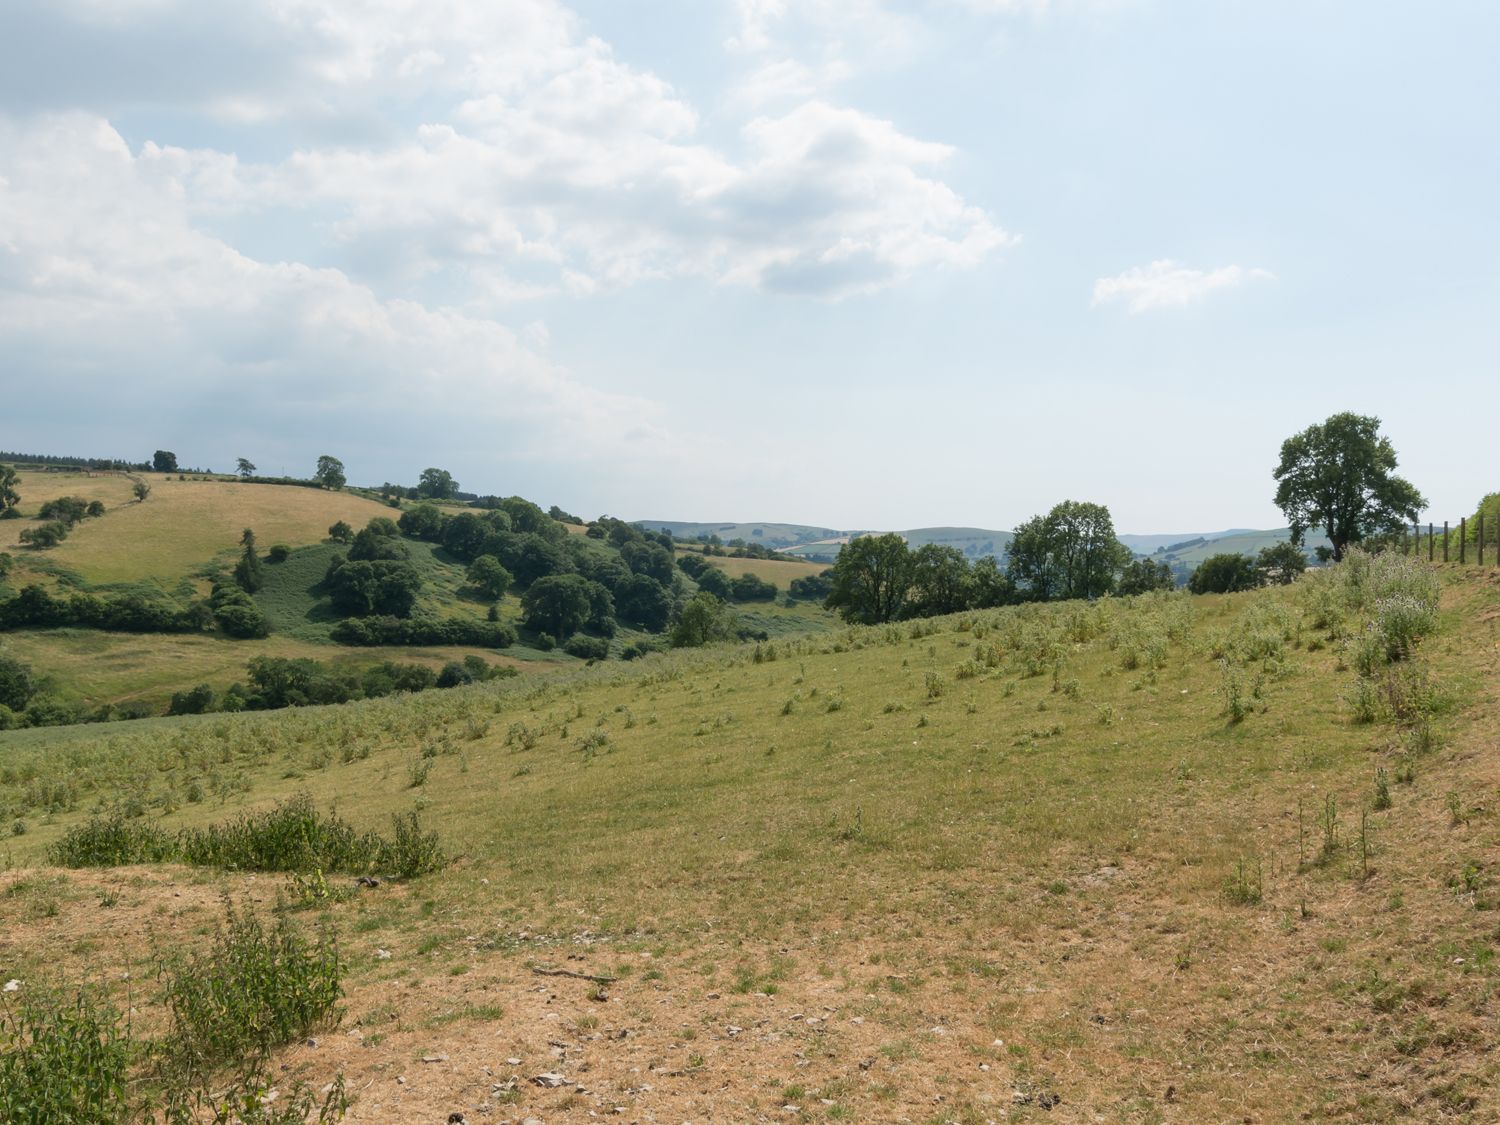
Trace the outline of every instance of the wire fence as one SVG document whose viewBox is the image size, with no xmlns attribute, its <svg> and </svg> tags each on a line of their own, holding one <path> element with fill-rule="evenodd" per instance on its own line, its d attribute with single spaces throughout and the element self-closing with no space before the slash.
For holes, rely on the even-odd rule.
<svg viewBox="0 0 1500 1125">
<path fill-rule="evenodd" d="M 1403 548 L 1406 554 L 1426 555 L 1429 561 L 1468 563 L 1471 555 L 1478 565 L 1500 565 L 1500 515 L 1491 516 L 1487 522 L 1485 513 L 1481 512 L 1471 521 L 1466 517 L 1460 518 L 1456 527 L 1451 527 L 1449 521 L 1443 521 L 1440 530 L 1435 522 L 1429 522 L 1424 530 L 1419 522 L 1413 522 L 1409 536 L 1403 532 Z"/>
</svg>

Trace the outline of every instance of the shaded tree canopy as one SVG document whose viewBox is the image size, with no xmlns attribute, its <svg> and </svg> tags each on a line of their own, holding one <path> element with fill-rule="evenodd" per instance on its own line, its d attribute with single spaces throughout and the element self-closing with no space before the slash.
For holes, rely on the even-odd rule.
<svg viewBox="0 0 1500 1125">
<path fill-rule="evenodd" d="M 447 470 L 429 467 L 421 472 L 417 488 L 418 496 L 428 499 L 451 499 L 457 493 L 459 485 Z"/>
<path fill-rule="evenodd" d="M 153 470 L 159 472 L 179 472 L 175 453 L 164 450 L 156 450 L 153 455 L 152 462 Z"/>
<path fill-rule="evenodd" d="M 733 610 L 721 600 L 706 592 L 699 592 L 684 604 L 671 630 L 670 641 L 676 647 L 696 647 L 715 642 L 734 639 L 736 632 L 736 618 Z"/>
<path fill-rule="evenodd" d="M 1175 580 L 1170 566 L 1166 562 L 1145 558 L 1131 560 L 1123 569 L 1116 588 L 1116 593 L 1125 596 L 1144 594 L 1156 590 L 1171 590 L 1175 588 Z"/>
<path fill-rule="evenodd" d="M 338 459 L 329 455 L 323 455 L 318 458 L 314 476 L 326 489 L 337 490 L 343 488 L 346 482 L 344 467 L 343 463 Z"/>
<path fill-rule="evenodd" d="M 1205 559 L 1194 572 L 1187 588 L 1194 594 L 1235 592 L 1257 588 L 1261 583 L 1261 575 L 1254 562 L 1250 557 L 1236 553 L 1221 553 Z"/>
<path fill-rule="evenodd" d="M 1293 542 L 1300 545 L 1307 530 L 1322 527 L 1330 541 L 1333 560 L 1341 560 L 1349 547 L 1372 535 L 1398 532 L 1418 518 L 1427 501 L 1415 487 L 1394 473 L 1398 461 L 1391 442 L 1379 433 L 1380 419 L 1345 411 L 1284 441 L 1274 478 L 1279 482 L 1275 500 L 1290 523 Z"/>
<path fill-rule="evenodd" d="M 1032 600 L 1043 600 L 1098 597 L 1113 591 L 1119 573 L 1132 559 L 1129 550 L 1116 539 L 1109 511 L 1104 505 L 1069 500 L 1059 503 L 1045 516 L 1037 516 L 1016 528 L 1013 539 L 1007 547 L 1008 572 Z"/>
<path fill-rule="evenodd" d="M 904 539 L 899 535 L 892 533 L 878 536 L 864 536 L 844 545 L 829 573 L 831 589 L 825 601 L 825 607 L 839 611 L 845 620 L 866 624 L 885 623 L 901 615 L 911 583 L 911 557 Z"/>
</svg>

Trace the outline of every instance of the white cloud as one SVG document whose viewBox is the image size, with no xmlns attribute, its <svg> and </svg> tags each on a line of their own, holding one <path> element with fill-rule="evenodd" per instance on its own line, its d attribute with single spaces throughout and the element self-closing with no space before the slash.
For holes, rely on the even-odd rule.
<svg viewBox="0 0 1500 1125">
<path fill-rule="evenodd" d="M 1116 303 L 1124 304 L 1130 313 L 1135 314 L 1155 309 L 1184 306 L 1200 300 L 1218 290 L 1237 287 L 1249 281 L 1274 279 L 1274 275 L 1263 269 L 1231 265 L 1209 270 L 1193 269 L 1171 259 L 1160 259 L 1145 267 L 1135 267 L 1113 277 L 1097 279 L 1094 284 L 1092 306 Z"/>
<path fill-rule="evenodd" d="M 514 0 L 478 5 L 459 0 L 272 0 L 236 7 L 237 28 L 251 48 L 221 61 L 222 81 L 192 61 L 214 50 L 210 25 L 187 0 L 140 0 L 113 10 L 92 0 L 17 1 L 69 57 L 82 44 L 155 36 L 159 68 L 104 69 L 93 86 L 75 74 L 86 110 L 108 118 L 114 108 L 161 103 L 273 135 L 313 137 L 287 154 L 247 160 L 225 146 L 185 149 L 157 136 L 142 147 L 139 172 L 182 200 L 191 219 L 221 231 L 300 224 L 304 259 L 332 264 L 382 296 L 422 300 L 435 291 L 483 310 L 536 295 L 583 295 L 658 278 L 688 277 L 828 298 L 877 289 L 927 267 L 972 265 L 1009 240 L 992 219 L 936 177 L 950 150 L 903 134 L 889 122 L 829 105 L 816 94 L 842 75 L 843 31 L 816 63 L 763 61 L 732 104 L 757 116 L 741 125 L 735 149 L 702 141 L 697 110 L 660 76 L 625 63 L 554 0 Z M 786 20 L 832 32 L 844 21 L 861 42 L 904 39 L 908 24 L 873 0 L 807 0 L 790 13 L 785 0 L 743 0 L 741 38 L 749 51 Z"/>
<path fill-rule="evenodd" d="M 640 398 L 594 391 L 531 349 L 547 339 L 541 325 L 523 331 L 531 346 L 502 324 L 404 300 L 381 299 L 336 269 L 256 262 L 193 226 L 176 183 L 161 176 L 154 153 L 133 154 L 116 131 L 98 117 L 76 114 L 39 119 L 24 127 L 0 123 L 0 352 L 20 385 L 32 370 L 63 380 L 69 401 L 91 403 L 91 412 L 122 426 L 126 418 L 165 415 L 187 400 L 206 406 L 204 426 L 235 423 L 238 409 L 269 432 L 284 424 L 391 439 L 390 428 L 420 427 L 445 444 L 483 443 L 503 455 L 559 456 L 599 464 L 633 456 L 639 443 L 627 430 L 664 444 L 660 408 Z"/>
</svg>

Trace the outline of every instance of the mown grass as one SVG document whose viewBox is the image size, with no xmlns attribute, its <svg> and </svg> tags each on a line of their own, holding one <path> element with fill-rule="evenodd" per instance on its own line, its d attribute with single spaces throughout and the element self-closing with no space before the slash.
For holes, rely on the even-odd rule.
<svg viewBox="0 0 1500 1125">
<path fill-rule="evenodd" d="M 1434 689 L 1418 702 L 1430 724 L 1419 746 L 1400 715 L 1359 722 L 1354 646 L 1375 618 L 1355 599 L 1330 607 L 1318 584 L 1220 597 L 1169 596 L 996 611 L 688 653 L 402 699 L 263 716 L 216 716 L 131 730 L 50 732 L 46 744 L 0 738 L 0 820 L 29 823 L 9 844 L 16 863 L 37 859 L 71 827 L 122 803 L 165 831 L 204 826 L 300 792 L 370 824 L 418 803 L 462 863 L 423 880 L 420 919 L 373 906 L 338 907 L 361 933 L 410 926 L 415 957 L 440 959 L 461 937 L 477 959 L 587 940 L 609 950 L 653 950 L 654 987 L 744 997 L 792 992 L 885 1021 L 888 1041 L 936 1046 L 935 1021 L 1005 1072 L 1005 1091 L 1061 1091 L 1065 1107 L 1125 1120 L 1160 1120 L 1169 1083 L 1184 1120 L 1213 1119 L 1227 1102 L 1258 1119 L 1385 1120 L 1416 1104 L 1456 1113 L 1493 1086 L 1496 1065 L 1478 1050 L 1493 980 L 1492 881 L 1483 856 L 1500 843 L 1500 827 L 1479 798 L 1446 799 L 1496 783 L 1472 748 L 1493 734 L 1471 699 L 1491 698 L 1500 584 L 1450 571 L 1434 633 L 1385 667 L 1423 667 Z M 937 1090 L 908 1091 L 905 1057 L 879 1057 L 881 1093 L 860 1085 L 846 1095 L 871 1120 L 913 1115 Z M 1389 807 L 1374 808 L 1377 769 L 1387 770 Z"/>
</svg>

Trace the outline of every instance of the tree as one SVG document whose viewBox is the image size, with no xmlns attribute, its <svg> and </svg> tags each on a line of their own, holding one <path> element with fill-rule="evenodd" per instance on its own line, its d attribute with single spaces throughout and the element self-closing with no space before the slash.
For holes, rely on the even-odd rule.
<svg viewBox="0 0 1500 1125">
<path fill-rule="evenodd" d="M 1307 529 L 1323 527 L 1332 547 L 1333 560 L 1341 560 L 1349 547 L 1374 534 L 1398 533 L 1417 519 L 1427 502 L 1413 485 L 1394 474 L 1398 459 L 1389 440 L 1379 434 L 1380 419 L 1347 412 L 1335 415 L 1284 441 L 1274 477 L 1279 483 L 1275 500 L 1290 523 L 1292 543 L 1301 545 Z"/>
<path fill-rule="evenodd" d="M 30 667 L 23 663 L 0 652 L 0 708 L 7 708 L 15 712 L 23 711 L 38 691 L 40 686 Z"/>
<path fill-rule="evenodd" d="M 1114 587 L 1118 573 L 1130 562 L 1131 552 L 1116 539 L 1107 506 L 1069 500 L 1057 504 L 1045 517 L 1037 516 L 1016 528 L 1012 541 L 1007 546 L 1008 572 L 1033 600 L 1093 598 L 1109 593 Z"/>
<path fill-rule="evenodd" d="M 1170 564 L 1148 558 L 1139 558 L 1131 561 L 1122 570 L 1115 592 L 1122 596 L 1138 595 L 1158 590 L 1170 591 L 1176 587 Z"/>
<path fill-rule="evenodd" d="M 1289 585 L 1307 569 L 1307 558 L 1302 549 L 1289 541 L 1283 541 L 1259 550 L 1255 565 L 1262 584 Z"/>
<path fill-rule="evenodd" d="M 421 473 L 417 489 L 420 497 L 439 500 L 452 498 L 458 490 L 458 485 L 449 472 L 436 468 L 427 468 Z"/>
<path fill-rule="evenodd" d="M 1483 543 L 1488 544 L 1500 544 L 1500 491 L 1487 494 L 1481 499 L 1473 517 L 1469 519 L 1466 533 L 1469 541 L 1479 543 L 1480 520 L 1483 519 Z"/>
<path fill-rule="evenodd" d="M 246 458 L 241 457 L 237 459 L 237 473 L 242 478 L 248 478 L 254 475 L 258 468 Z"/>
<path fill-rule="evenodd" d="M 491 601 L 500 599 L 513 580 L 512 576 L 493 555 L 481 555 L 469 566 L 466 576 L 469 583 L 475 587 Z"/>
<path fill-rule="evenodd" d="M 69 527 L 61 521 L 51 521 L 32 528 L 28 528 L 20 532 L 19 538 L 21 542 L 29 545 L 38 550 L 45 550 L 55 547 L 67 537 Z"/>
<path fill-rule="evenodd" d="M 337 543 L 347 544 L 353 541 L 354 535 L 352 527 L 346 521 L 340 520 L 329 527 L 328 532 L 329 539 Z"/>
<path fill-rule="evenodd" d="M 618 615 L 625 622 L 636 625 L 650 632 L 659 632 L 665 628 L 672 614 L 673 602 L 667 590 L 654 578 L 646 574 L 634 574 L 621 582 L 614 592 L 614 600 Z"/>
<path fill-rule="evenodd" d="M 846 621 L 870 624 L 889 622 L 901 614 L 911 582 L 911 556 L 904 539 L 899 535 L 892 533 L 854 539 L 843 547 L 829 573 L 832 588 L 824 603 L 827 608 L 839 610 Z"/>
<path fill-rule="evenodd" d="M 970 568 L 962 552 L 955 547 L 927 543 L 911 554 L 911 587 L 903 615 L 909 617 L 930 617 L 958 612 L 968 607 L 970 592 Z"/>
<path fill-rule="evenodd" d="M 325 488 L 331 490 L 338 490 L 344 487 L 346 480 L 343 463 L 336 458 L 329 455 L 323 455 L 318 458 L 314 476 Z"/>
<path fill-rule="evenodd" d="M 969 578 L 970 596 L 970 607 L 977 609 L 991 608 L 1010 604 L 1016 600 L 1015 584 L 1009 575 L 1000 567 L 997 559 L 991 554 L 978 559 L 972 566 Z"/>
<path fill-rule="evenodd" d="M 163 450 L 156 450 L 153 455 L 152 462 L 152 467 L 154 471 L 165 473 L 179 471 L 175 453 Z"/>
<path fill-rule="evenodd" d="M 9 465 L 0 465 L 0 517 L 13 510 L 18 506 L 20 499 L 17 489 L 18 475 L 13 467 Z"/>
<path fill-rule="evenodd" d="M 409 562 L 391 559 L 348 561 L 333 570 L 325 577 L 324 585 L 336 610 L 347 616 L 364 617 L 374 615 L 403 618 L 411 616 L 423 581 L 420 572 Z"/>
<path fill-rule="evenodd" d="M 671 630 L 670 640 L 673 647 L 697 647 L 714 642 L 731 640 L 735 637 L 736 621 L 734 611 L 724 602 L 708 593 L 701 592 L 696 594 L 684 604 Z"/>
<path fill-rule="evenodd" d="M 439 508 L 431 503 L 421 503 L 401 515 L 397 521 L 400 531 L 415 538 L 436 542 L 441 540 L 445 517 Z"/>
<path fill-rule="evenodd" d="M 1252 558 L 1236 553 L 1222 553 L 1211 556 L 1204 560 L 1194 572 L 1188 584 L 1189 591 L 1195 594 L 1235 592 L 1257 588 L 1260 584 L 1260 574 Z"/>
<path fill-rule="evenodd" d="M 236 583 L 247 593 L 253 593 L 259 590 L 263 584 L 263 569 L 257 553 L 255 534 L 252 529 L 247 528 L 243 530 L 241 542 L 242 555 L 235 568 L 234 575 Z"/>
<path fill-rule="evenodd" d="M 579 629 L 590 619 L 592 607 L 588 580 L 577 574 L 543 576 L 534 582 L 522 597 L 522 608 L 527 627 L 540 632 L 544 631 L 564 640 Z"/>
</svg>

